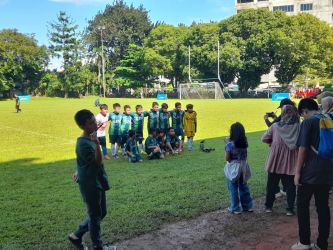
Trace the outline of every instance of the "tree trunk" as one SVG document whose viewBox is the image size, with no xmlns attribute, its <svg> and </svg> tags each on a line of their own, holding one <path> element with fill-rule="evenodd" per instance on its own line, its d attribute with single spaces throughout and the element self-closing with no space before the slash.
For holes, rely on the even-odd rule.
<svg viewBox="0 0 333 250">
<path fill-rule="evenodd" d="M 64 96 L 64 98 L 68 98 L 68 91 L 66 89 Z"/>
</svg>

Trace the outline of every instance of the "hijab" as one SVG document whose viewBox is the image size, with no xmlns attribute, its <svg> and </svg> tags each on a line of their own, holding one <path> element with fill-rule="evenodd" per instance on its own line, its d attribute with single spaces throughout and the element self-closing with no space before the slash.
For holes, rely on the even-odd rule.
<svg viewBox="0 0 333 250">
<path fill-rule="evenodd" d="M 300 117 L 298 112 L 295 106 L 289 105 L 285 105 L 282 109 L 281 119 L 275 126 L 279 135 L 280 135 L 285 144 L 292 150 L 296 148 L 297 147 L 296 145 L 300 129 Z"/>
<path fill-rule="evenodd" d="M 322 111 L 324 114 L 329 113 L 333 114 L 333 97 L 326 97 L 322 99 L 321 102 Z"/>
</svg>

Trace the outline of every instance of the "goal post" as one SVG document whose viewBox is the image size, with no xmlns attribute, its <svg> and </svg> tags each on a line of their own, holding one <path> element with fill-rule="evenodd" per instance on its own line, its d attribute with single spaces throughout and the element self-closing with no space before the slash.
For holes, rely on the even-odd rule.
<svg viewBox="0 0 333 250">
<path fill-rule="evenodd" d="M 180 84 L 178 89 L 179 93 L 179 99 L 225 99 L 224 94 L 219 82 L 203 82 L 201 83 L 188 83 Z"/>
</svg>

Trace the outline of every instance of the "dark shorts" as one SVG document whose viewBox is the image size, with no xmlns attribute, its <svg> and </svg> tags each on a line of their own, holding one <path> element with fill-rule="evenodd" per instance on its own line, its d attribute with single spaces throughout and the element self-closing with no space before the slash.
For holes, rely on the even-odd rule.
<svg viewBox="0 0 333 250">
<path fill-rule="evenodd" d="M 125 146 L 126 143 L 128 139 L 128 134 L 123 134 L 125 135 L 121 135 L 121 143 L 120 143 L 122 147 Z"/>
<path fill-rule="evenodd" d="M 140 132 L 136 132 L 136 141 L 140 143 L 138 144 L 142 144 L 143 140 L 144 140 L 143 133 L 143 132 L 138 133 Z"/>
<path fill-rule="evenodd" d="M 116 143 L 120 145 L 122 142 L 122 137 L 119 135 L 109 135 L 109 139 L 111 144 L 116 144 Z"/>
<path fill-rule="evenodd" d="M 184 139 L 184 130 L 181 128 L 177 128 L 179 129 L 174 129 L 175 131 L 175 135 L 178 137 L 182 137 L 180 138 Z"/>
</svg>

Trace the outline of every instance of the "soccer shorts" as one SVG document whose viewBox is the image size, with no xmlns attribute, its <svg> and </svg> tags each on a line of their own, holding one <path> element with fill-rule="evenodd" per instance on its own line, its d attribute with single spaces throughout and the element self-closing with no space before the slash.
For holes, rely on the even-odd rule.
<svg viewBox="0 0 333 250">
<path fill-rule="evenodd" d="M 173 129 L 175 130 L 175 134 L 177 137 L 181 137 L 183 141 L 184 137 L 184 130 L 181 128 L 177 128 L 179 129 Z"/>
<path fill-rule="evenodd" d="M 115 144 L 118 143 L 116 144 L 121 145 L 122 141 L 122 137 L 119 135 L 109 135 L 109 139 L 111 144 Z"/>
</svg>

